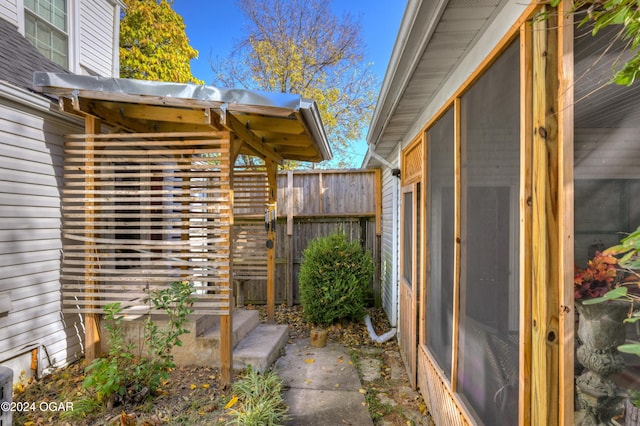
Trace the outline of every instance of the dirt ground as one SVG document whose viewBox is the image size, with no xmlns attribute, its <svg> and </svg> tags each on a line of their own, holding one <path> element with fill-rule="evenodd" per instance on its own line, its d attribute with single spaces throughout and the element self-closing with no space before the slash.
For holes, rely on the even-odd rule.
<svg viewBox="0 0 640 426">
<path fill-rule="evenodd" d="M 170 378 L 153 397 L 135 405 L 115 406 L 108 410 L 102 408 L 98 414 L 91 417 L 78 416 L 82 408 L 80 401 L 86 391 L 81 387 L 84 376 L 84 362 L 78 362 L 32 383 L 23 383 L 14 387 L 14 401 L 30 403 L 29 409 L 22 412 L 14 412 L 14 425 L 181 425 L 224 425 L 232 419 L 225 405 L 233 396 L 230 388 L 222 385 L 218 368 L 188 367 L 178 367 L 170 373 Z M 371 340 L 365 325 L 361 323 L 335 326 L 329 331 L 329 340 L 339 342 L 349 348 L 353 361 L 358 368 L 370 414 L 375 425 L 434 425 L 421 396 L 410 387 L 395 339 L 379 344 Z M 289 339 L 294 340 L 309 336 L 309 325 L 301 317 L 300 307 L 279 306 L 276 312 L 276 322 L 289 325 Z M 382 310 L 372 308 L 369 312 L 375 330 L 379 336 L 389 330 L 390 326 Z M 69 408 L 73 403 L 73 411 L 40 411 L 41 402 L 55 402 L 48 407 Z M 264 321 L 264 308 L 258 308 Z M 242 373 L 235 372 L 237 378 Z"/>
</svg>

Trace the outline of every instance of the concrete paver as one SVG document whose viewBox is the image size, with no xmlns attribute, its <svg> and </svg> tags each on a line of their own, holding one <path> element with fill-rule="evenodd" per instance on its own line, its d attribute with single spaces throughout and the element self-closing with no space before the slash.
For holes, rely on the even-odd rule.
<svg viewBox="0 0 640 426">
<path fill-rule="evenodd" d="M 277 360 L 275 368 L 287 389 L 284 393 L 285 402 L 289 407 L 290 420 L 286 424 L 290 426 L 316 426 L 350 425 L 364 426 L 374 425 L 368 413 L 364 396 L 360 391 L 362 387 L 355 367 L 351 362 L 348 350 L 343 346 L 330 341 L 325 348 L 314 348 L 308 345 L 309 339 L 302 339 L 285 345 L 285 354 Z"/>
</svg>

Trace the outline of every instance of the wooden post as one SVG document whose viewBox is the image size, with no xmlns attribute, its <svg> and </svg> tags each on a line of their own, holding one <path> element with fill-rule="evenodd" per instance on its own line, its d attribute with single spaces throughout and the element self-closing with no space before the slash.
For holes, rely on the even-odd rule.
<svg viewBox="0 0 640 426">
<path fill-rule="evenodd" d="M 559 296 L 561 269 L 561 260 L 559 256 L 558 199 L 558 149 L 557 96 L 558 92 L 557 55 L 557 21 L 555 13 L 550 13 L 548 19 L 533 19 L 533 93 L 533 125 L 532 208 L 532 278 L 531 383 L 531 425 L 554 425 L 559 423 L 559 339 L 559 323 L 560 303 Z M 548 9 L 544 6 L 542 12 Z"/>
<path fill-rule="evenodd" d="M 275 228 L 269 224 L 269 228 L 267 234 L 267 322 L 271 323 L 275 323 L 275 257 L 276 235 Z M 274 218 L 277 212 L 277 169 L 278 165 L 274 160 L 266 159 L 266 166 L 268 182 L 268 211 L 272 213 Z"/>
<path fill-rule="evenodd" d="M 228 247 L 226 251 L 228 263 L 228 270 L 227 274 L 221 274 L 221 278 L 226 278 L 226 291 L 229 296 L 227 305 L 228 313 L 220 316 L 220 370 L 222 382 L 226 384 L 231 384 L 233 380 L 233 324 L 232 320 L 233 304 L 233 253 L 232 230 L 234 222 L 233 208 L 234 200 L 233 173 L 233 164 L 229 158 L 227 165 L 221 165 L 221 168 L 226 166 L 228 173 L 228 185 L 221 185 L 220 188 L 228 190 L 228 206 L 229 218 L 228 227 L 221 227 L 222 235 L 226 234 Z M 232 137 L 229 135 L 228 145 L 229 157 L 234 156 L 232 146 Z M 218 250 L 222 255 L 226 250 Z"/>
<path fill-rule="evenodd" d="M 574 113 L 573 109 L 574 101 L 573 95 L 574 79 L 574 28 L 572 8 L 573 2 L 565 0 L 558 6 L 558 56 L 559 60 L 558 69 L 559 76 L 558 131 L 558 179 L 559 183 L 558 190 L 559 210 L 558 237 L 559 251 L 562 255 L 558 278 L 559 282 L 560 313 L 559 325 L 560 347 L 559 378 L 560 382 L 559 395 L 559 424 L 570 425 L 574 423 L 574 346 L 575 338 L 573 273 L 574 269 L 574 191 Z"/>
<path fill-rule="evenodd" d="M 100 314 L 94 313 L 86 313 L 84 317 L 85 323 L 85 359 L 88 364 L 101 355 L 100 334 Z M 97 260 L 92 246 L 94 235 L 93 231 L 94 227 L 93 223 L 94 215 L 93 207 L 95 204 L 94 200 L 85 202 L 86 219 L 87 223 L 86 227 L 85 258 L 85 285 L 92 285 L 96 282 L 94 274 L 89 270 Z M 93 144 L 94 140 L 92 135 L 100 133 L 101 121 L 96 117 L 88 115 L 85 118 L 86 146 L 87 150 L 94 150 Z M 87 154 L 85 161 L 87 171 L 86 188 L 88 192 L 93 191 L 95 181 L 93 176 L 94 154 Z M 92 305 L 87 306 L 92 309 L 96 307 Z M 87 293 L 91 293 L 95 290 L 88 290 Z M 90 300 L 95 299 L 91 296 Z"/>
<path fill-rule="evenodd" d="M 532 29 L 530 23 L 525 23 L 520 30 L 521 106 L 520 151 L 520 200 L 519 280 L 521 284 L 519 293 L 520 319 L 520 342 L 524 342 L 523 349 L 519 351 L 520 378 L 519 383 L 519 424 L 531 424 L 531 351 L 530 347 L 531 337 L 531 303 L 532 293 L 531 289 L 532 269 L 532 210 L 531 206 L 532 194 L 532 140 L 533 136 L 532 109 L 532 62 L 531 58 L 532 46 Z"/>
<path fill-rule="evenodd" d="M 294 260 L 293 251 L 293 204 L 294 197 L 293 196 L 293 171 L 289 170 L 287 172 L 287 198 L 286 202 L 287 208 L 287 219 L 286 226 L 287 234 L 286 257 L 287 264 L 286 271 L 287 305 L 291 307 L 294 303 L 293 292 L 294 287 L 293 282 L 293 258 Z"/>
</svg>

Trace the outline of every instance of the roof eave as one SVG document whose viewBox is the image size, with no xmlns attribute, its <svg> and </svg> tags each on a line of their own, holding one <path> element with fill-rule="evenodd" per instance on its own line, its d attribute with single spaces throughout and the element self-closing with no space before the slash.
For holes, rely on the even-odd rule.
<svg viewBox="0 0 640 426">
<path fill-rule="evenodd" d="M 381 137 L 386 123 L 394 111 L 412 75 L 427 44 L 431 38 L 449 0 L 428 1 L 418 0 L 409 0 L 402 19 L 399 31 L 376 105 L 367 137 L 367 144 L 375 148 Z M 417 22 L 427 22 L 427 25 L 415 25 Z"/>
</svg>

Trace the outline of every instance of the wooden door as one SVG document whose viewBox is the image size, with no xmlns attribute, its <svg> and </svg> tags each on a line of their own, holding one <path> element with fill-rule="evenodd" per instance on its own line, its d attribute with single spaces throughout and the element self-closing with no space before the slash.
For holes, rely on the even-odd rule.
<svg viewBox="0 0 640 426">
<path fill-rule="evenodd" d="M 404 186 L 402 190 L 400 234 L 400 253 L 399 324 L 399 340 L 400 350 L 412 387 L 416 387 L 417 367 L 418 308 L 420 273 L 420 255 L 419 251 L 420 231 L 420 182 Z"/>
</svg>

